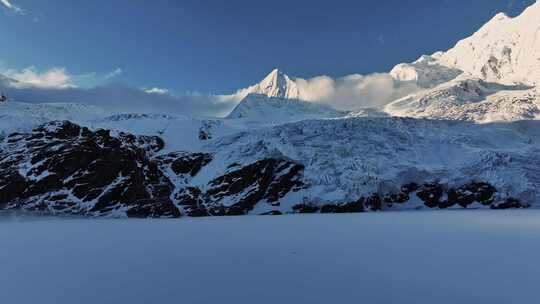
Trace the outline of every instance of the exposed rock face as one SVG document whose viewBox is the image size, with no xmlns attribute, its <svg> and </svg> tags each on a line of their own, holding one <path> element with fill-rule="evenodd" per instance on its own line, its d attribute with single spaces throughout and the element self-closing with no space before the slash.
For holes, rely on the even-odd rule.
<svg viewBox="0 0 540 304">
<path fill-rule="evenodd" d="M 274 159 L 264 159 L 257 162 L 226 174 L 210 182 L 211 187 L 207 192 L 213 201 L 218 202 L 228 197 L 237 196 L 237 202 L 233 204 L 230 208 L 232 212 L 245 213 L 253 208 L 257 202 L 264 200 L 271 204 L 279 204 L 279 199 L 289 192 L 298 190 L 304 186 L 300 176 L 305 166 L 290 161 Z"/>
<path fill-rule="evenodd" d="M 433 183 L 435 184 L 424 184 L 416 194 L 425 204 L 427 207 L 432 208 L 438 207 L 441 202 L 441 199 L 443 195 L 443 189 L 441 185 L 437 184 Z"/>
<path fill-rule="evenodd" d="M 365 210 L 365 200 L 361 199 L 355 202 L 347 203 L 340 205 L 335 205 L 329 204 L 322 206 L 320 212 L 323 213 L 355 213 L 364 212 Z"/>
<path fill-rule="evenodd" d="M 177 217 L 184 213 L 190 216 L 223 215 L 237 215 L 249 213 L 259 201 L 278 206 L 280 199 L 290 192 L 300 190 L 304 185 L 300 178 L 304 166 L 291 161 L 269 158 L 244 166 L 230 166 L 227 172 L 209 182 L 204 193 L 198 187 L 189 185 L 189 181 L 213 160 L 211 154 L 178 152 L 154 156 L 165 145 L 159 137 L 137 136 L 121 133 L 113 136 L 108 130 L 93 131 L 66 121 L 48 123 L 27 134 L 12 134 L 5 139 L 5 148 L 0 154 L 0 208 L 33 210 L 61 214 L 94 215 L 111 215 L 135 217 Z"/>
<path fill-rule="evenodd" d="M 211 154 L 198 153 L 174 152 L 166 155 L 155 157 L 160 163 L 162 165 L 170 166 L 170 169 L 177 175 L 188 175 L 193 177 L 205 166 L 212 160 Z"/>
<path fill-rule="evenodd" d="M 202 193 L 200 189 L 193 187 L 187 187 L 176 194 L 175 199 L 188 215 L 194 216 L 211 215 L 217 216 L 226 215 L 245 215 L 259 203 L 266 203 L 275 206 L 279 206 L 279 200 L 292 191 L 299 191 L 305 185 L 301 181 L 303 166 L 288 160 L 267 158 L 237 169 L 233 167 L 229 172 L 210 181 L 206 192 Z M 205 156 L 198 156 L 199 162 L 204 162 Z"/>
<path fill-rule="evenodd" d="M 149 159 L 148 155 L 162 149 L 163 141 L 157 137 L 135 136 L 121 133 L 117 136 L 111 136 L 110 132 L 105 130 L 92 131 L 66 121 L 48 123 L 27 134 L 13 134 L 8 137 L 6 147 L 0 154 L 0 205 L 6 208 L 16 208 L 66 214 L 95 215 L 112 215 L 116 213 L 136 217 L 177 217 L 181 214 L 169 198 L 172 191 L 172 185 L 159 170 L 157 163 Z"/>
<path fill-rule="evenodd" d="M 175 200 L 183 209 L 185 214 L 192 217 L 209 216 L 210 214 L 206 206 L 205 201 L 203 194 L 199 188 L 195 187 L 186 187 L 175 194 Z"/>
<path fill-rule="evenodd" d="M 449 189 L 448 194 L 447 205 L 453 205 L 457 204 L 465 208 L 470 205 L 476 202 L 480 203 L 483 205 L 488 205 L 492 204 L 494 200 L 494 196 L 497 191 L 492 185 L 485 183 L 470 183 L 456 189 Z"/>
<path fill-rule="evenodd" d="M 309 191 L 309 186 L 303 181 L 304 165 L 286 158 L 263 158 L 247 164 L 233 163 L 218 170 L 201 174 L 213 160 L 213 154 L 180 152 L 156 155 L 165 146 L 161 138 L 150 136 L 136 136 L 124 133 L 114 134 L 106 130 L 93 131 L 66 121 L 48 123 L 27 134 L 12 134 L 5 138 L 0 153 L 0 209 L 21 209 L 60 214 L 96 216 L 160 217 L 241 215 L 255 213 L 278 215 L 284 213 L 348 213 L 408 208 L 413 209 L 419 208 L 484 207 L 495 209 L 519 208 L 528 207 L 515 199 L 499 196 L 496 188 L 487 183 L 473 182 L 457 187 L 450 187 L 437 183 L 418 184 L 414 183 L 403 185 L 398 192 L 385 194 L 375 193 L 347 202 L 312 203 L 304 202 L 291 207 L 281 205 L 286 196 L 302 191 Z M 261 212 L 253 210 L 262 206 Z"/>
<path fill-rule="evenodd" d="M 414 196 L 418 198 L 426 208 L 432 208 L 444 209 L 452 207 L 458 207 L 467 208 L 476 203 L 494 209 L 504 209 L 527 208 L 529 206 L 514 198 L 497 199 L 497 190 L 491 185 L 487 183 L 481 183 L 473 182 L 456 188 L 446 188 L 442 185 L 438 183 L 429 183 L 421 185 L 414 183 L 407 184 L 401 187 L 401 192 L 395 193 L 389 193 L 382 197 L 378 194 L 374 193 L 367 197 L 362 197 L 356 201 L 342 204 L 324 204 L 320 207 L 319 205 L 307 203 L 303 203 L 293 206 L 293 211 L 297 213 L 350 213 L 370 211 L 379 211 L 392 209 L 395 206 L 406 206 L 411 203 Z"/>
</svg>

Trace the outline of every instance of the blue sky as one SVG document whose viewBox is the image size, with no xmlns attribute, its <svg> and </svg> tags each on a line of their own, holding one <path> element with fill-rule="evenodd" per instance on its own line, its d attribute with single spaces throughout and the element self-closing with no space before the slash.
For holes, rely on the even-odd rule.
<svg viewBox="0 0 540 304">
<path fill-rule="evenodd" d="M 449 48 L 459 39 L 468 36 L 498 12 L 503 11 L 515 16 L 534 0 L 367 0 L 357 1 L 280 0 L 264 1 L 232 0 L 228 1 L 162 0 L 46 0 L 0 0 L 2 7 L 0 13 L 0 69 L 19 70 L 34 66 L 31 71 L 38 73 L 55 68 L 70 75 L 77 85 L 89 87 L 110 82 L 119 82 L 135 87 L 155 87 L 166 88 L 180 95 L 189 91 L 216 93 L 227 93 L 256 82 L 276 66 L 291 75 L 306 78 L 324 74 L 334 77 L 355 73 L 364 74 L 387 71 L 397 63 L 415 60 L 419 55 Z"/>
</svg>

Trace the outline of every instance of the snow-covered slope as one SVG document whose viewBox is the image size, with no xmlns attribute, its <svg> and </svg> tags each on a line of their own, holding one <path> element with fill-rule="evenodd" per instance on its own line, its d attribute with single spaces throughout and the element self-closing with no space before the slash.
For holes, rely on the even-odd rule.
<svg viewBox="0 0 540 304">
<path fill-rule="evenodd" d="M 95 129 L 101 128 L 141 135 L 154 136 L 158 136 L 164 139 L 165 143 L 164 151 L 199 151 L 206 144 L 221 137 L 229 135 L 243 131 L 247 129 L 245 123 L 234 120 L 210 118 L 166 115 L 154 114 L 121 113 L 105 117 L 93 121 L 88 125 Z"/>
<path fill-rule="evenodd" d="M 430 88 L 439 84 L 446 82 L 455 78 L 463 72 L 458 69 L 445 66 L 439 63 L 437 60 L 441 53 L 430 56 L 424 55 L 416 61 L 412 63 L 405 63 L 399 64 L 392 69 L 390 73 L 393 78 L 402 82 L 411 82 L 422 88 Z"/>
<path fill-rule="evenodd" d="M 540 99 L 535 88 L 518 85 L 513 86 L 487 82 L 477 78 L 469 78 L 470 76 L 463 75 L 455 79 L 437 86 L 400 99 L 387 105 L 384 110 L 390 115 L 422 118 L 463 120 L 479 122 L 508 121 L 514 121 L 528 119 L 537 119 L 540 115 Z"/>
<path fill-rule="evenodd" d="M 503 13 L 498 14 L 473 35 L 457 43 L 455 47 L 440 55 L 439 62 L 450 67 L 456 68 L 488 81 L 500 82 L 505 84 L 520 83 L 535 85 L 540 84 L 540 38 L 540 3 L 536 2 L 525 10 L 522 14 L 514 18 L 509 17 Z"/>
<path fill-rule="evenodd" d="M 5 103 L 0 103 L 0 134 L 5 134 L 17 131 L 29 131 L 39 125 L 54 120 L 67 120 L 79 123 L 87 124 L 91 121 L 111 114 L 110 113 L 98 107 L 84 104 L 70 103 L 38 103 L 34 104 L 9 101 Z"/>
<path fill-rule="evenodd" d="M 346 116 L 345 112 L 338 111 L 324 105 L 312 102 L 309 102 L 296 99 L 272 97 L 268 97 L 264 95 L 256 94 L 250 94 L 240 102 L 237 106 L 227 117 L 229 119 L 239 119 L 264 123 L 282 123 L 310 119 L 333 118 Z"/>
<path fill-rule="evenodd" d="M 478 122 L 509 121 L 540 118 L 540 98 L 536 87 L 540 82 L 540 2 L 536 2 L 514 19 L 502 13 L 498 14 L 473 35 L 458 42 L 455 47 L 445 52 L 438 52 L 430 56 L 423 56 L 415 63 L 398 65 L 390 72 L 396 80 L 413 82 L 425 89 L 388 104 L 384 109 L 389 115 L 438 119 L 465 120 Z"/>
<path fill-rule="evenodd" d="M 166 142 L 165 150 L 170 151 L 182 150 L 187 151 L 196 151 L 213 139 L 232 134 L 245 130 L 247 126 L 243 122 L 213 118 L 183 116 L 163 114 L 129 113 L 114 113 L 95 106 L 73 103 L 25 103 L 8 101 L 10 102 L 0 104 L 0 137 L 16 132 L 28 132 L 40 125 L 53 121 L 68 121 L 86 126 L 93 130 L 106 129 L 116 132 L 124 132 L 141 135 L 162 137 Z"/>
</svg>

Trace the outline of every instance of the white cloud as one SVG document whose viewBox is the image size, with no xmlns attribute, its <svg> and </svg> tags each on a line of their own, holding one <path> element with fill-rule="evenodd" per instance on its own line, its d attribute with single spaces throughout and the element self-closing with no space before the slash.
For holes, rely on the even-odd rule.
<svg viewBox="0 0 540 304">
<path fill-rule="evenodd" d="M 188 115 L 215 116 L 221 117 L 227 115 L 233 109 L 237 102 L 227 97 L 212 95 L 204 95 L 174 96 L 168 93 L 158 94 L 150 94 L 138 88 L 134 88 L 115 83 L 103 85 L 86 89 L 77 87 L 52 88 L 32 86 L 11 85 L 8 89 L 10 97 L 14 100 L 29 102 L 44 103 L 69 102 L 94 105 L 111 111 L 129 113 L 166 113 Z"/>
<path fill-rule="evenodd" d="M 143 89 L 144 91 L 145 92 L 149 94 L 168 94 L 169 92 L 169 90 L 167 89 L 155 87 L 151 88 Z"/>
<path fill-rule="evenodd" d="M 17 86 L 22 87 L 54 88 L 67 88 L 74 87 L 71 81 L 71 77 L 64 68 L 54 68 L 41 72 L 32 66 L 19 71 L 18 70 L 10 69 L 1 72 L 8 77 L 18 81 Z"/>
<path fill-rule="evenodd" d="M 32 100 L 43 102 L 73 102 L 93 104 L 119 111 L 138 112 L 166 112 L 184 114 L 223 116 L 227 114 L 236 106 L 247 89 L 239 90 L 235 95 L 214 95 L 195 93 L 182 96 L 172 96 L 169 90 L 159 87 L 132 88 L 109 81 L 123 73 L 122 69 L 118 68 L 108 73 L 90 73 L 82 75 L 71 75 L 63 68 L 55 68 L 40 72 L 34 66 L 21 70 L 5 70 L 0 72 L 17 81 L 11 84 L 12 89 L 10 94 L 27 101 Z M 301 99 L 328 105 L 340 110 L 358 110 L 366 108 L 380 108 L 392 101 L 419 90 L 415 84 L 397 81 L 387 72 L 367 75 L 354 74 L 335 79 L 328 76 L 319 76 L 309 79 L 295 78 Z"/>
<path fill-rule="evenodd" d="M 78 87 L 89 88 L 99 86 L 111 81 L 124 73 L 124 71 L 120 68 L 116 68 L 115 70 L 106 73 L 102 72 L 93 72 L 84 74 L 76 75 L 67 72 L 66 68 L 57 67 L 42 71 L 33 66 L 31 66 L 21 70 L 15 69 L 6 69 L 0 70 L 0 73 L 8 77 L 17 81 L 16 86 L 23 87 L 54 88 L 58 89 Z"/>
<path fill-rule="evenodd" d="M 94 72 L 80 75 L 73 75 L 67 72 L 65 68 L 54 68 L 44 71 L 40 71 L 34 66 L 20 70 L 14 69 L 0 69 L 0 75 L 5 75 L 9 79 L 3 81 L 0 76 L 0 86 L 7 87 L 13 100 L 22 100 L 26 102 L 71 102 L 95 105 L 114 111 L 125 112 L 170 113 L 193 115 L 216 116 L 226 116 L 238 102 L 227 96 L 222 96 L 203 94 L 193 94 L 182 96 L 174 96 L 166 89 L 158 87 L 141 88 L 134 88 L 117 83 L 108 81 L 122 74 L 123 70 L 119 68 L 107 73 L 98 73 Z"/>
<path fill-rule="evenodd" d="M 24 12 L 20 7 L 16 6 L 11 3 L 11 0 L 0 0 L 0 2 L 3 6 L 12 11 L 18 13 L 23 14 L 21 13 L 25 13 Z"/>
<path fill-rule="evenodd" d="M 419 89 L 416 85 L 397 81 L 388 73 L 376 73 L 367 75 L 353 74 L 341 78 L 333 79 L 328 76 L 320 76 L 305 80 L 299 78 L 295 79 L 300 92 L 300 98 L 309 101 L 324 103 L 340 110 L 356 110 L 364 108 L 379 108 L 399 98 L 418 90 Z"/>
<path fill-rule="evenodd" d="M 306 100 L 311 101 L 315 101 L 324 99 L 329 97 L 335 94 L 336 88 L 336 81 L 328 76 L 318 76 L 307 80 L 299 78 L 295 79 L 300 93 L 300 98 Z"/>
<path fill-rule="evenodd" d="M 354 74 L 335 79 L 329 76 L 324 75 L 315 77 L 309 79 L 295 78 L 291 78 L 296 85 L 300 99 L 324 104 L 340 110 L 351 111 L 369 108 L 380 108 L 389 103 L 421 89 L 415 83 L 407 82 L 403 82 L 395 79 L 388 73 L 375 73 L 366 75 Z M 233 95 L 219 97 L 225 100 L 233 100 L 238 102 L 251 92 L 256 85 L 236 91 Z"/>
</svg>

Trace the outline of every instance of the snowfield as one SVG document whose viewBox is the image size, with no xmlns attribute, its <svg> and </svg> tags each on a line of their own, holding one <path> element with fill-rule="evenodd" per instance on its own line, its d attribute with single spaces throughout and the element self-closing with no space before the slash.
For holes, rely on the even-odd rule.
<svg viewBox="0 0 540 304">
<path fill-rule="evenodd" d="M 0 281 L 2 303 L 31 304 L 195 303 L 385 303 L 420 304 L 489 303 L 493 304 L 536 303 L 538 299 L 537 279 L 540 275 L 540 265 L 537 257 L 540 246 L 540 210 L 515 211 L 451 211 L 366 213 L 353 215 L 303 215 L 272 217 L 238 217 L 168 220 L 98 220 L 50 218 L 6 217 L 0 219 L 1 266 Z"/>
</svg>

